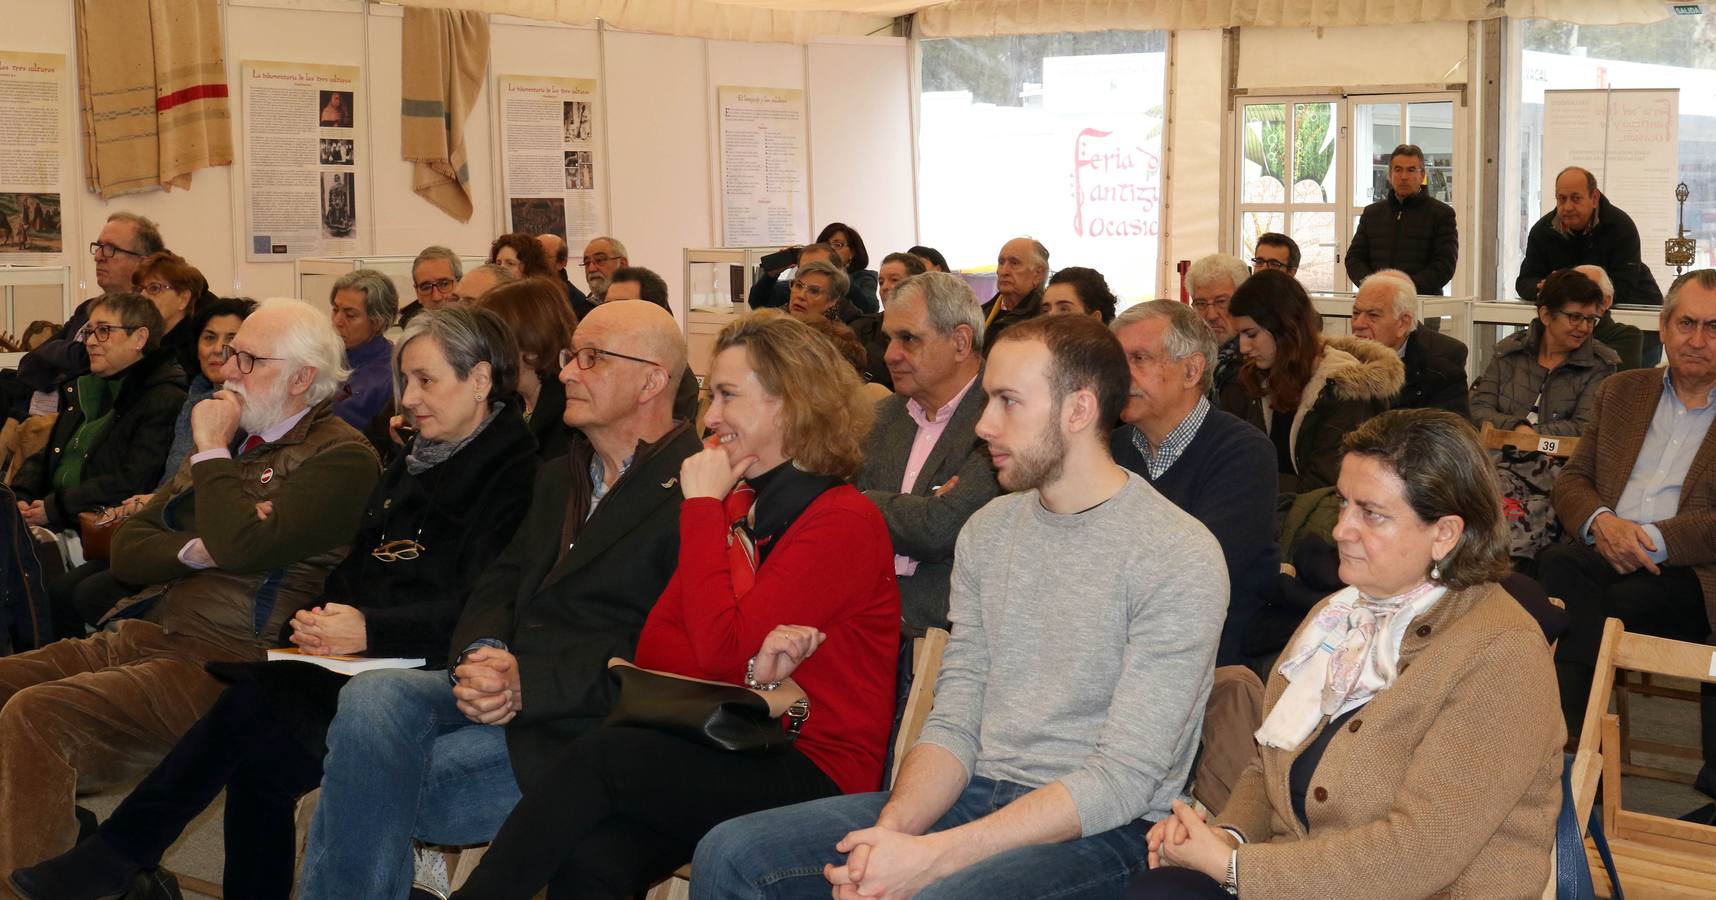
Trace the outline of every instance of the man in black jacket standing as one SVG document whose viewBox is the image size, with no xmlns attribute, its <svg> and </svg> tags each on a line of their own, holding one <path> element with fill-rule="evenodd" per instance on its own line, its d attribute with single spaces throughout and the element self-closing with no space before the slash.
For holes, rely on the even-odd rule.
<svg viewBox="0 0 1716 900">
<path fill-rule="evenodd" d="M 1466 369 L 1467 346 L 1455 338 L 1417 326 L 1414 282 L 1403 272 L 1385 269 L 1371 274 L 1360 287 L 1353 306 L 1352 331 L 1354 335 L 1384 344 L 1401 356 L 1405 369 L 1405 380 L 1401 391 L 1390 404 L 1390 408 L 1439 408 L 1470 418 Z"/>
<path fill-rule="evenodd" d="M 1595 175 L 1580 167 L 1569 167 L 1558 174 L 1555 184 L 1556 208 L 1539 219 L 1529 231 L 1525 255 L 1515 285 L 1520 298 L 1534 301 L 1544 277 L 1557 270 L 1589 263 L 1604 268 L 1614 286 L 1614 304 L 1662 305 L 1661 289 L 1641 258 L 1639 231 L 1633 220 L 1598 190 Z"/>
<path fill-rule="evenodd" d="M 1430 196 L 1424 189 L 1424 160 L 1421 148 L 1403 143 L 1391 152 L 1388 195 L 1364 208 L 1345 261 L 1346 271 L 1356 286 L 1377 270 L 1394 269 L 1405 273 L 1413 282 L 1417 294 L 1440 295 L 1454 276 L 1459 244 L 1454 208 Z"/>
</svg>

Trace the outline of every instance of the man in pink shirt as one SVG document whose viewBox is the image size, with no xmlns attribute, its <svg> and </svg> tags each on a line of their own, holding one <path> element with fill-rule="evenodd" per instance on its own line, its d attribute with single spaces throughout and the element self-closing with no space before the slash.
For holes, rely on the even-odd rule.
<svg viewBox="0 0 1716 900">
<path fill-rule="evenodd" d="M 965 283 L 954 275 L 933 272 L 915 276 L 900 284 L 884 312 L 882 329 L 888 341 L 885 361 L 897 393 L 877 404 L 877 419 L 865 443 L 864 466 L 852 482 L 880 507 L 894 543 L 904 623 L 909 632 L 920 633 L 928 627 L 947 627 L 948 588 L 956 540 L 968 517 L 1000 492 L 986 446 L 973 432 L 986 400 L 978 382 L 982 360 L 983 311 Z"/>
</svg>

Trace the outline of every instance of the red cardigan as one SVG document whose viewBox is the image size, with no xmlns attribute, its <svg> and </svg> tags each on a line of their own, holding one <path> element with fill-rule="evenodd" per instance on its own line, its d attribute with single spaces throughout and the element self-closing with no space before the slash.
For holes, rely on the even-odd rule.
<svg viewBox="0 0 1716 900">
<path fill-rule="evenodd" d="M 728 527 L 720 500 L 707 498 L 687 499 L 681 506 L 678 568 L 646 620 L 636 651 L 636 665 L 703 679 L 743 684 L 746 665 L 771 630 L 782 624 L 815 626 L 828 636 L 822 646 L 792 674 L 811 699 L 811 712 L 795 745 L 845 793 L 878 791 L 894 707 L 901 610 L 891 540 L 878 508 L 853 487 L 841 485 L 818 496 L 781 535 L 757 574 L 753 589 L 740 601 L 733 598 L 726 549 Z"/>
</svg>

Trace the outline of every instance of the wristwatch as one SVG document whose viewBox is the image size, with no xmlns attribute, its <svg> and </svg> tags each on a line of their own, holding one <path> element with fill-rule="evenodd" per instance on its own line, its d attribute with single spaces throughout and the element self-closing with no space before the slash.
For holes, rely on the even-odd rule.
<svg viewBox="0 0 1716 900">
<path fill-rule="evenodd" d="M 1237 848 L 1230 852 L 1226 873 L 1226 878 L 1222 888 L 1230 895 L 1238 896 L 1239 892 L 1237 882 Z"/>
</svg>

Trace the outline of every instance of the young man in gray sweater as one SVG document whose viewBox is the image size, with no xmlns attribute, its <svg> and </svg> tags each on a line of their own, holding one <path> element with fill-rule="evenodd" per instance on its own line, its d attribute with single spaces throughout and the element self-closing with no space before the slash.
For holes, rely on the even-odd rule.
<svg viewBox="0 0 1716 900">
<path fill-rule="evenodd" d="M 957 541 L 951 596 L 952 632 L 929 721 L 890 792 L 843 796 L 745 816 L 717 827 L 700 843 L 693 865 L 693 898 L 801 897 L 911 896 L 943 898 L 1120 897 L 1131 874 L 1145 866 L 1145 831 L 1183 791 L 1196 749 L 1228 593 L 1228 576 L 1219 545 L 1203 526 L 1111 460 L 1106 432 L 1124 401 L 1130 378 L 1120 344 L 1095 318 L 1070 316 L 1036 318 L 1009 328 L 991 353 L 982 383 L 988 401 L 976 433 L 987 442 L 1002 486 L 1015 492 L 995 499 L 971 517 Z"/>
</svg>

